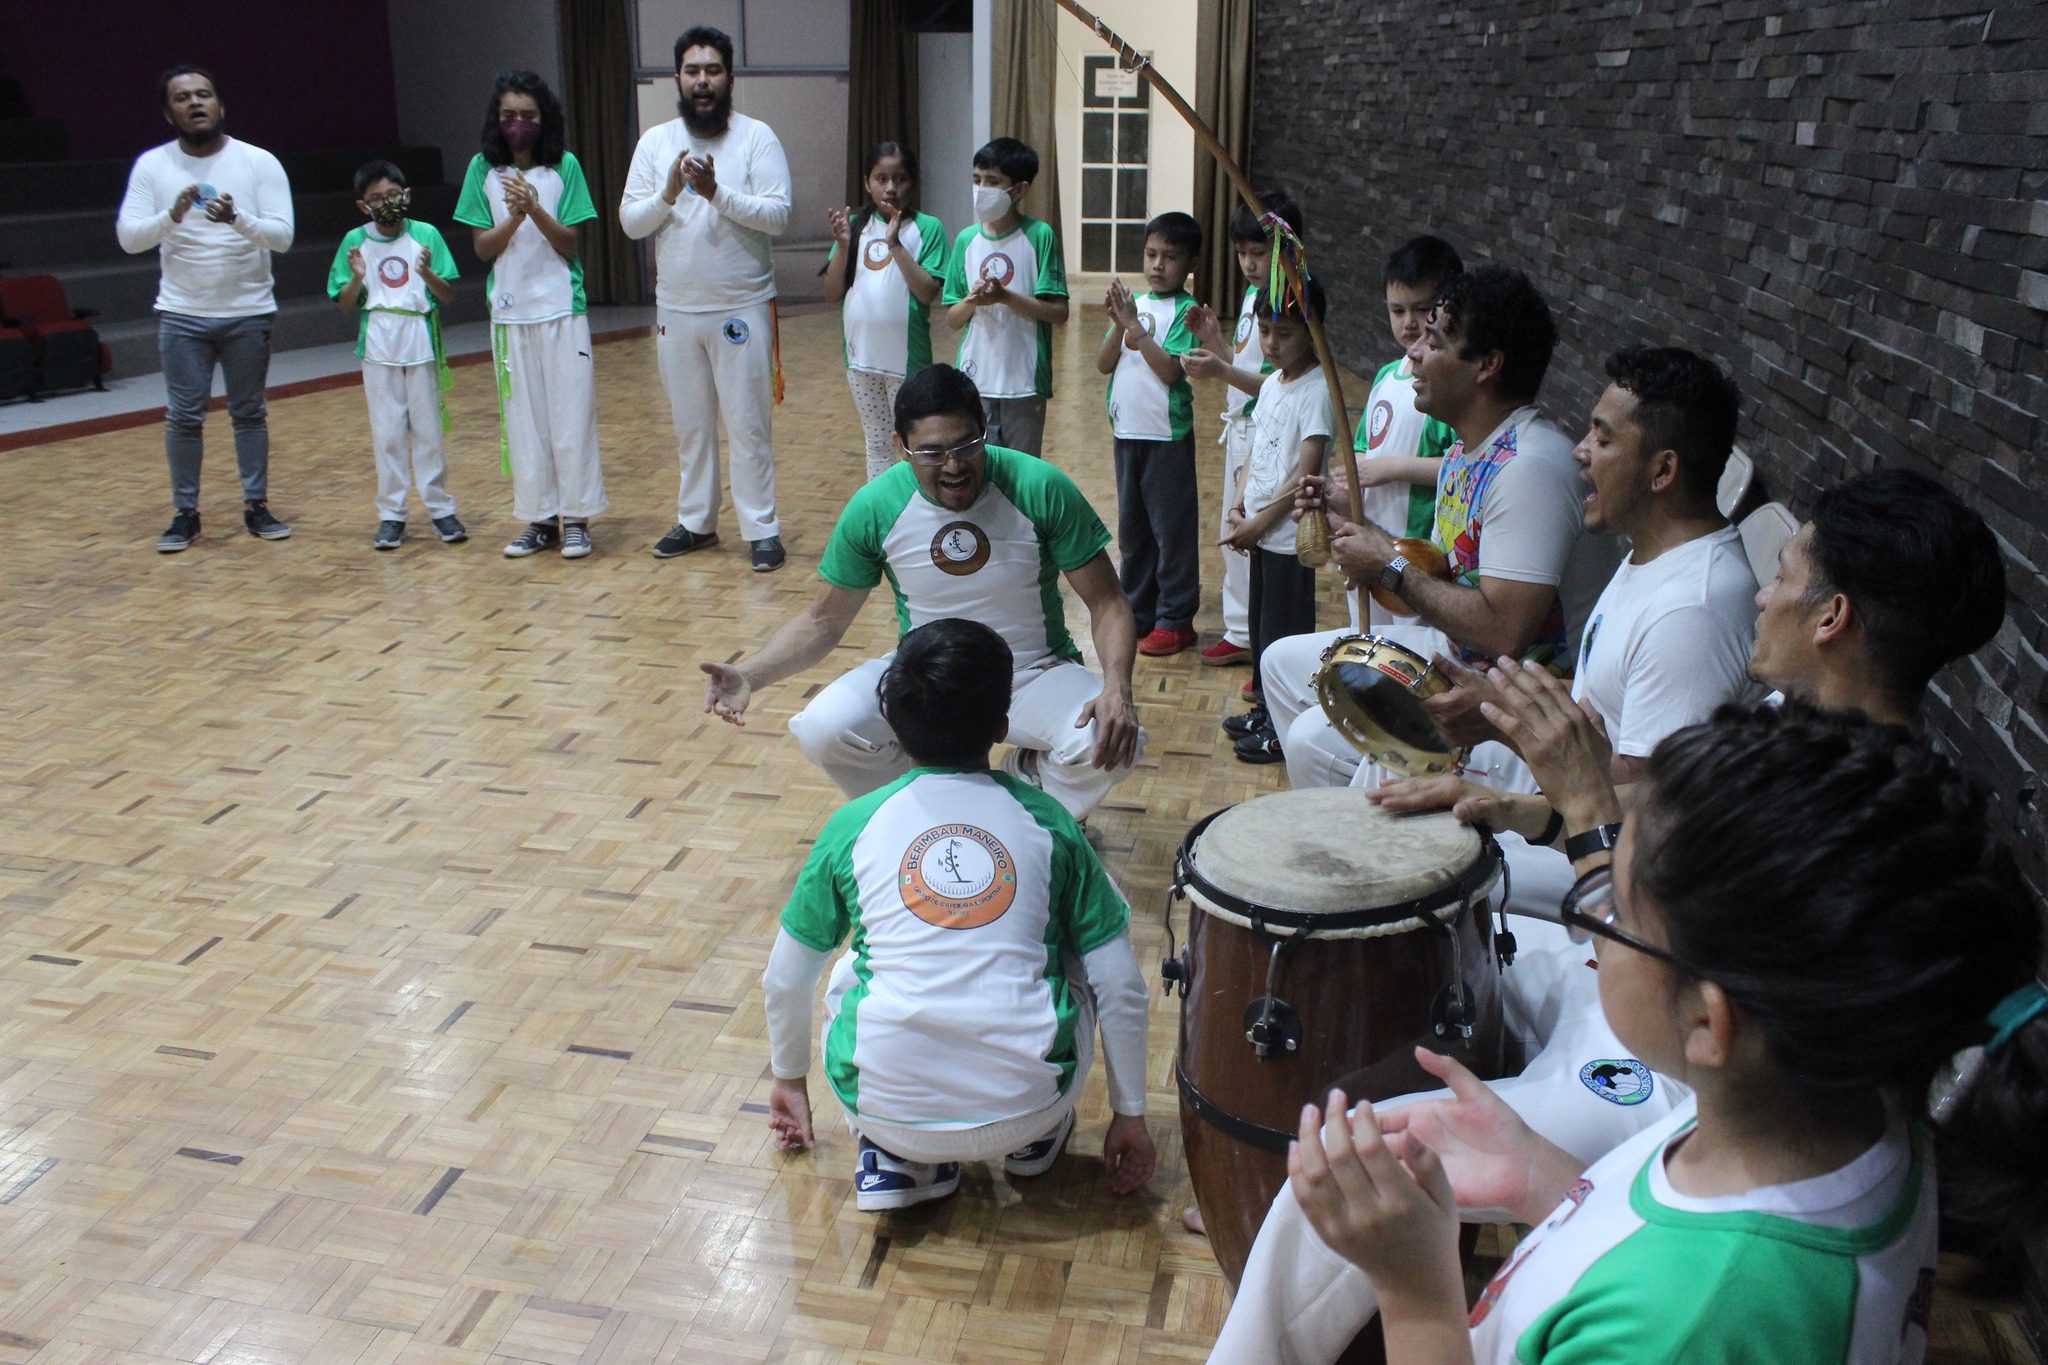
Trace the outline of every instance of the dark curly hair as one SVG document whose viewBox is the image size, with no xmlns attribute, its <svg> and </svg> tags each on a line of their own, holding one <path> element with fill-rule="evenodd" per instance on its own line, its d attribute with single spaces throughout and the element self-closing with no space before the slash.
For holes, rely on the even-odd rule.
<svg viewBox="0 0 2048 1365">
<path fill-rule="evenodd" d="M 1735 440 L 1741 398 L 1733 380 L 1713 362 L 1685 348 L 1632 346 L 1617 350 L 1606 360 L 1605 371 L 1611 382 L 1632 394 L 1636 403 L 1633 420 L 1642 433 L 1646 454 L 1669 448 L 1678 452 L 1680 488 L 1686 503 L 1698 513 L 1714 508 L 1718 485 Z"/>
<path fill-rule="evenodd" d="M 1520 402 L 1532 402 L 1541 389 L 1559 336 L 1550 308 L 1527 274 L 1517 269 L 1489 264 L 1458 274 L 1443 282 L 1439 307 L 1441 329 L 1458 334 L 1460 358 L 1470 361 L 1495 350 L 1504 356 L 1498 388 L 1504 397 Z"/>
<path fill-rule="evenodd" d="M 1987 1013 L 2039 970 L 2043 929 L 2006 848 L 1990 834 L 1986 795 L 1951 762 L 1903 729 L 1790 704 L 1781 709 L 1725 707 L 1708 722 L 1672 734 L 1650 755 L 1638 799 L 1633 887 L 1660 911 L 1670 949 L 1696 976 L 1716 983 L 1763 1034 L 1775 1063 L 1797 1084 L 1815 1090 L 1887 1092 L 1916 1117 L 1924 1116 L 1931 1084 L 1962 1050 L 1987 1040 Z M 1986 1063 L 1940 1122 L 1945 1213 L 1993 1233 L 2039 1220 L 2048 1204 L 2048 1017 L 2041 1017 Z"/>
<path fill-rule="evenodd" d="M 515 161 L 499 127 L 500 98 L 508 92 L 533 97 L 540 110 L 541 134 L 532 151 L 536 165 L 557 166 L 565 154 L 565 114 L 560 100 L 540 76 L 530 70 L 506 69 L 497 74 L 481 133 L 481 152 L 486 162 L 493 166 L 509 166 Z"/>
</svg>

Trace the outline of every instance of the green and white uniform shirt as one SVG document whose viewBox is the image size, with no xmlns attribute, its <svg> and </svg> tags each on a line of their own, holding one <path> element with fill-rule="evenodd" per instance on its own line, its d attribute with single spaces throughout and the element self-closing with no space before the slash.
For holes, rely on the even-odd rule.
<svg viewBox="0 0 2048 1365">
<path fill-rule="evenodd" d="M 1271 363 L 1264 356 L 1255 303 L 1259 291 L 1257 286 L 1247 285 L 1236 321 L 1233 336 L 1233 367 L 1265 375 L 1272 372 Z M 1246 393 L 1232 385 L 1226 385 L 1226 407 L 1221 415 L 1226 422 L 1250 417 L 1256 407 L 1257 395 Z"/>
<path fill-rule="evenodd" d="M 1020 214 L 1017 226 L 1006 236 L 992 240 L 980 224 L 960 232 L 946 268 L 942 301 L 948 308 L 963 301 L 983 279 L 992 279 L 1020 295 L 1039 298 L 1068 298 L 1063 258 L 1054 228 L 1042 221 Z M 956 365 L 974 381 L 983 399 L 1048 397 L 1052 394 L 1051 324 L 1034 320 L 1004 305 L 977 309 L 961 337 Z"/>
<path fill-rule="evenodd" d="M 848 369 L 904 379 L 932 364 L 929 308 L 911 290 L 888 244 L 889 222 L 873 213 L 863 227 L 855 262 L 849 264 L 842 313 L 843 358 Z M 918 213 L 902 228 L 901 243 L 920 267 L 939 280 L 945 276 L 946 245 L 943 225 L 934 215 Z M 835 242 L 827 262 L 840 252 Z"/>
<path fill-rule="evenodd" d="M 1918 1363 L 1925 1355 L 1927 1315 L 1933 1287 L 1937 1227 L 1934 1174 L 1920 1137 L 1895 1115 L 1879 1142 L 1848 1165 L 1825 1176 L 1723 1198 L 1697 1198 L 1676 1193 L 1665 1169 L 1668 1154 L 1696 1122 L 1696 1106 L 1690 1101 L 1597 1161 L 1496 1275 L 1471 1314 L 1475 1360 L 1557 1365 L 1616 1361 Z"/>
<path fill-rule="evenodd" d="M 1166 441 L 1192 436 L 1193 386 L 1185 373 L 1178 373 L 1171 384 L 1162 383 L 1138 348 L 1126 340 L 1121 343 L 1118 362 L 1108 385 L 1108 407 L 1114 435 L 1117 439 Z M 1151 293 L 1134 296 L 1140 331 L 1156 340 L 1167 355 L 1177 357 L 1198 346 L 1186 320 L 1196 304 L 1186 291 L 1166 295 Z"/>
<path fill-rule="evenodd" d="M 827 1078 L 847 1111 L 880 1121 L 944 1130 L 978 1127 L 1047 1110 L 1063 1095 L 1076 1069 L 1079 1005 L 1065 965 L 1124 934 L 1130 913 L 1073 819 L 1050 796 L 1004 773 L 922 767 L 842 808 L 824 827 L 781 915 L 781 929 L 810 949 L 827 953 L 851 935 L 851 951 L 835 970 L 828 993 Z"/>
<path fill-rule="evenodd" d="M 395 366 L 441 363 L 443 354 L 438 306 L 418 268 L 419 255 L 426 250 L 432 271 L 446 281 L 457 278 L 457 268 L 444 238 L 432 225 L 407 218 L 403 234 L 387 238 L 368 225 L 355 228 L 343 237 L 331 267 L 328 283 L 329 298 L 336 298 L 353 278 L 348 259 L 351 250 L 361 251 L 365 275 L 358 299 L 358 336 L 356 355 L 366 363 Z"/>
<path fill-rule="evenodd" d="M 492 323 L 538 323 L 587 312 L 581 257 L 563 258 L 531 221 L 521 223 L 502 253 L 494 260 L 486 283 Z M 457 223 L 488 230 L 507 219 L 503 187 L 514 176 L 523 176 L 536 192 L 540 206 L 566 227 L 597 218 L 581 166 L 572 153 L 564 153 L 559 166 L 493 167 L 479 154 L 470 161 L 453 217 Z"/>
<path fill-rule="evenodd" d="M 987 447 L 988 482 L 972 507 L 956 513 L 927 498 L 907 460 L 860 488 L 849 501 L 820 560 L 819 575 L 836 587 L 865 592 L 887 577 L 894 596 L 899 634 L 939 618 L 960 617 L 979 620 L 1002 635 L 1012 651 L 1019 675 L 1081 657 L 1065 625 L 1059 577 L 1085 565 L 1110 544 L 1109 532 L 1070 478 L 1053 465 L 1002 447 Z"/>
<path fill-rule="evenodd" d="M 1354 451 L 1362 457 L 1409 456 L 1440 459 L 1457 440 L 1455 432 L 1442 422 L 1417 410 L 1414 399 L 1414 373 L 1405 355 L 1383 366 L 1377 373 L 1354 436 Z M 1366 517 L 1394 537 L 1428 538 L 1434 525 L 1435 486 L 1395 483 L 1368 489 L 1365 500 Z"/>
</svg>

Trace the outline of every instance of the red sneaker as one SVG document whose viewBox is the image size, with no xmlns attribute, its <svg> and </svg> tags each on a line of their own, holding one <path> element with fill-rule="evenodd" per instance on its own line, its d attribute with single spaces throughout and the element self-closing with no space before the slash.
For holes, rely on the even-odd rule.
<svg viewBox="0 0 2048 1365">
<path fill-rule="evenodd" d="M 1138 653 L 1151 657 L 1164 657 L 1174 655 L 1194 647 L 1199 639 L 1194 630 L 1171 630 L 1164 628 L 1155 628 L 1137 644 Z"/>
<path fill-rule="evenodd" d="M 1201 650 L 1199 656 L 1201 664 L 1211 666 L 1229 666 L 1251 663 L 1251 653 L 1248 648 L 1233 643 L 1226 639 L 1220 639 L 1211 645 Z"/>
<path fill-rule="evenodd" d="M 1241 686 L 1240 694 L 1245 699 L 1256 703 L 1259 699 L 1259 693 L 1252 680 L 1248 680 Z"/>
</svg>

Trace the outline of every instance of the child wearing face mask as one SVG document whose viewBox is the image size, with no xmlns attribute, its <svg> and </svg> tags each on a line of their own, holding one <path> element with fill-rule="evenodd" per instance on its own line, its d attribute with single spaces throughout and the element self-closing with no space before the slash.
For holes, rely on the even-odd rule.
<svg viewBox="0 0 2048 1365">
<path fill-rule="evenodd" d="M 327 288 L 344 313 L 358 316 L 357 356 L 362 360 L 377 477 L 378 524 L 372 542 L 378 551 L 400 546 L 405 532 L 408 463 L 437 535 L 448 544 L 468 538 L 445 484 L 446 462 L 443 438 L 447 414 L 440 394 L 452 384 L 443 346 L 439 307 L 452 299 L 457 269 L 443 236 L 432 225 L 412 219 L 405 171 L 391 162 L 372 159 L 353 178 L 358 207 L 372 222 L 349 232 L 337 248 Z"/>
<path fill-rule="evenodd" d="M 1040 455 L 1046 402 L 1052 393 L 1051 326 L 1068 321 L 1069 299 L 1061 247 L 1052 225 L 1020 213 L 1017 206 L 1039 170 L 1036 150 L 1014 138 L 998 137 L 977 150 L 973 159 L 976 224 L 958 235 L 947 269 L 943 294 L 950 324 L 962 332 L 957 363 L 981 392 L 990 443 Z"/>
<path fill-rule="evenodd" d="M 541 78 L 530 70 L 499 72 L 484 124 L 481 151 L 469 165 L 453 218 L 473 228 L 477 255 L 493 265 L 487 282 L 501 423 L 501 462 L 513 480 L 516 515 L 528 525 L 503 551 L 508 558 L 524 558 L 558 546 L 563 558 L 583 558 L 593 551 L 587 520 L 607 509 L 595 420 L 593 353 L 575 225 L 597 218 L 580 163 L 563 145 L 565 120 L 561 102 Z"/>
<path fill-rule="evenodd" d="M 862 176 L 872 204 L 858 212 L 836 207 L 827 214 L 835 241 L 823 272 L 827 301 L 843 304 L 842 333 L 847 377 L 864 430 L 868 478 L 878 478 L 896 464 L 894 398 L 903 381 L 932 363 L 929 306 L 939 298 L 948 245 L 939 218 L 910 208 L 917 180 L 917 161 L 911 150 L 893 141 L 880 143 L 867 155 Z"/>
</svg>

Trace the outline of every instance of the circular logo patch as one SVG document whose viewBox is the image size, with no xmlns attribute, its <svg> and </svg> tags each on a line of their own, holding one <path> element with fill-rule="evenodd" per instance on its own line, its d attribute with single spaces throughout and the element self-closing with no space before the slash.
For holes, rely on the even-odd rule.
<svg viewBox="0 0 2048 1365">
<path fill-rule="evenodd" d="M 1015 264 L 1006 254 L 998 252 L 985 257 L 981 264 L 979 272 L 980 278 L 993 281 L 1000 285 L 1007 286 L 1015 274 Z"/>
<path fill-rule="evenodd" d="M 991 545 L 983 530 L 970 521 L 958 520 L 949 523 L 939 529 L 932 541 L 930 551 L 934 566 L 951 576 L 969 576 L 984 568 L 990 557 Z"/>
<path fill-rule="evenodd" d="M 1631 1106 L 1645 1102 L 1654 1093 L 1654 1075 L 1648 1067 L 1633 1058 L 1597 1059 L 1588 1062 L 1579 1070 L 1579 1078 L 1595 1095 L 1613 1104 Z"/>
<path fill-rule="evenodd" d="M 735 317 L 727 320 L 720 329 L 724 339 L 735 346 L 744 345 L 750 337 L 750 329 L 745 321 Z"/>
<path fill-rule="evenodd" d="M 1139 331 L 1146 337 L 1151 337 L 1156 335 L 1157 326 L 1154 317 L 1149 313 L 1141 313 L 1139 317 Z M 1135 351 L 1139 349 L 1138 344 L 1126 338 L 1125 345 L 1127 349 Z"/>
<path fill-rule="evenodd" d="M 869 241 L 863 249 L 863 259 L 865 267 L 871 270 L 880 270 L 886 268 L 890 262 L 891 250 L 886 240 L 880 237 Z"/>
<path fill-rule="evenodd" d="M 1368 451 L 1377 451 L 1384 440 L 1390 427 L 1392 415 L 1391 405 L 1388 400 L 1383 399 L 1374 404 L 1370 414 L 1368 428 Z"/>
<path fill-rule="evenodd" d="M 1013 904 L 1017 889 L 1016 868 L 1009 852 L 991 833 L 969 824 L 946 824 L 931 829 L 918 836 L 907 849 L 900 868 L 899 886 L 905 908 L 922 920 L 942 929 L 970 929 L 984 926 L 1001 917 Z"/>
<path fill-rule="evenodd" d="M 387 286 L 396 289 L 404 286 L 410 278 L 410 269 L 403 256 L 393 255 L 382 259 L 378 266 L 379 279 Z"/>
<path fill-rule="evenodd" d="M 1255 319 L 1251 310 L 1247 309 L 1239 315 L 1234 338 L 1235 348 L 1242 349 L 1248 342 L 1255 327 Z"/>
</svg>

